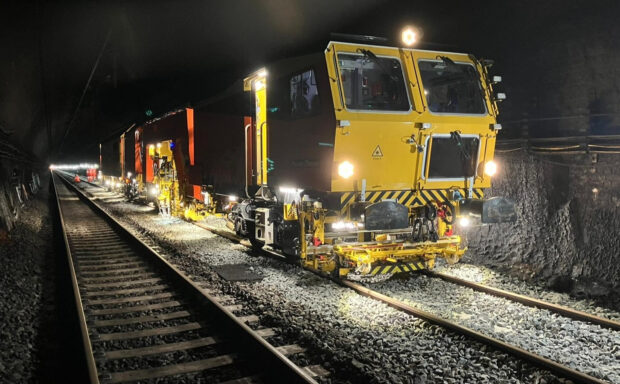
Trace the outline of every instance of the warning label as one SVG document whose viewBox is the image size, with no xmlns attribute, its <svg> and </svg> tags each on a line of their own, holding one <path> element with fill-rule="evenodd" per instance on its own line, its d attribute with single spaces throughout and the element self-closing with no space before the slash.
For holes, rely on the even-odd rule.
<svg viewBox="0 0 620 384">
<path fill-rule="evenodd" d="M 375 158 L 382 158 L 383 156 L 383 154 L 381 149 L 379 145 L 378 144 L 374 150 L 373 149 L 372 157 Z"/>
</svg>

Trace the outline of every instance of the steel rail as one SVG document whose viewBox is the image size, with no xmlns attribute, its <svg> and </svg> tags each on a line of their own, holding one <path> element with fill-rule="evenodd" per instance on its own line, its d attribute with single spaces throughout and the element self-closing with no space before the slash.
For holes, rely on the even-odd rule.
<svg viewBox="0 0 620 384">
<path fill-rule="evenodd" d="M 523 295 L 496 288 L 433 271 L 424 271 L 427 275 L 438 278 L 459 285 L 468 287 L 481 292 L 515 301 L 528 306 L 545 309 L 564 316 L 578 320 L 588 322 L 615 330 L 620 330 L 620 322 L 597 316 L 584 312 Z"/>
<path fill-rule="evenodd" d="M 262 371 L 266 376 L 289 383 L 317 383 L 307 370 L 296 365 L 280 351 L 265 340 L 258 332 L 253 330 L 244 322 L 211 295 L 189 278 L 180 270 L 165 259 L 152 248 L 134 235 L 124 226 L 78 188 L 65 176 L 52 171 L 52 178 L 56 173 L 64 183 L 77 194 L 80 200 L 90 207 L 125 238 L 148 256 L 148 260 L 156 264 L 159 269 L 199 303 L 211 309 L 209 313 L 215 315 L 223 324 L 229 334 L 234 336 L 235 343 L 243 346 L 244 354 L 250 351 L 259 358 L 254 363 L 261 362 Z M 91 357 L 92 367 L 89 363 L 89 373 L 92 383 L 99 383 L 96 367 L 88 332 L 88 328 L 81 301 L 78 295 L 78 307 L 82 324 L 82 333 L 86 332 L 85 348 Z M 74 288 L 79 296 L 79 288 L 74 274 Z M 67 249 L 69 245 L 64 228 L 63 220 L 63 232 Z"/>
<path fill-rule="evenodd" d="M 359 294 L 363 295 L 382 302 L 394 308 L 427 321 L 434 324 L 467 336 L 524 360 L 528 361 L 537 366 L 548 370 L 563 377 L 583 383 L 591 383 L 602 384 L 608 382 L 589 375 L 588 375 L 516 346 L 486 335 L 482 333 L 447 320 L 425 311 L 413 307 L 405 303 L 372 290 L 359 284 L 346 280 L 332 278 L 332 280 L 345 287 L 352 289 Z"/>
<path fill-rule="evenodd" d="M 65 228 L 66 228 L 60 202 L 60 198 L 57 192 L 56 182 L 52 171 L 50 171 L 50 176 L 52 183 L 59 216 L 60 225 L 63 238 L 70 271 L 72 286 L 78 315 L 78 319 L 80 327 L 81 335 L 90 383 L 95 384 L 99 383 L 98 373 L 89 335 L 88 328 L 83 306 L 72 255 Z"/>
</svg>

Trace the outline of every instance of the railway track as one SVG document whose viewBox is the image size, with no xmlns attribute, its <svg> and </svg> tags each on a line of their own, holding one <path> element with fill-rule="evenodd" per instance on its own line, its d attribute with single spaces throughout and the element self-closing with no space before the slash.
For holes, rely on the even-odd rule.
<svg viewBox="0 0 620 384">
<path fill-rule="evenodd" d="M 156 380 L 172 382 L 176 380 L 237 383 L 268 382 L 316 383 L 315 377 L 328 373 L 319 366 L 299 367 L 287 357 L 305 350 L 297 345 L 272 346 L 267 340 L 276 334 L 274 329 L 257 327 L 258 317 L 254 315 L 236 316 L 235 312 L 243 311 L 242 306 L 228 303 L 229 298 L 215 296 L 194 283 L 150 248 L 127 232 L 114 220 L 98 209 L 58 175 L 54 174 L 53 179 L 69 264 L 89 376 L 91 383 L 114 383 Z"/>
<path fill-rule="evenodd" d="M 510 354 L 563 377 L 582 383 L 608 383 L 606 381 L 584 373 L 580 372 L 565 365 L 501 340 L 488 335 L 484 333 L 461 325 L 456 322 L 448 320 L 429 312 L 414 307 L 400 300 L 387 296 L 355 282 L 344 280 L 337 280 L 337 283 L 352 289 L 362 295 L 373 298 L 401 311 L 423 319 L 431 323 L 450 330 L 467 336 L 480 342 Z"/>
<path fill-rule="evenodd" d="M 461 325 L 433 314 L 416 308 L 392 297 L 384 295 L 360 284 L 351 281 L 332 279 L 337 283 L 351 289 L 360 294 L 382 302 L 394 308 L 442 327 L 464 335 L 529 362 L 535 365 L 548 370 L 558 375 L 578 382 L 589 383 L 606 383 L 606 381 L 578 371 L 567 366 L 496 338 L 489 336 L 484 333 Z M 452 283 L 462 285 L 479 291 L 538 308 L 546 309 L 564 316 L 615 330 L 619 329 L 619 324 L 615 321 L 529 297 L 456 278 L 446 275 L 430 272 L 430 276 L 443 279 Z M 214 233 L 245 245 L 242 239 L 233 234 L 216 228 L 212 228 L 207 225 L 199 224 L 199 226 Z M 282 258 L 283 256 L 272 250 L 266 249 L 265 253 Z"/>
<path fill-rule="evenodd" d="M 446 329 L 465 335 L 482 343 L 491 346 L 563 377 L 582 383 L 592 383 L 603 384 L 608 382 L 576 370 L 557 362 L 480 332 L 414 307 L 394 298 L 387 296 L 358 283 L 348 280 L 334 278 L 330 276 L 320 275 L 330 279 L 340 285 L 352 289 L 359 294 L 382 302 L 398 310 L 425 320 Z M 499 297 L 533 307 L 545 309 L 563 316 L 616 330 L 620 329 L 620 324 L 615 321 L 537 299 L 453 277 L 448 275 L 427 271 L 428 275 Z M 232 240 L 243 244 L 237 236 L 218 229 L 212 229 L 207 226 L 201 225 L 201 227 Z M 286 257 L 271 249 L 263 249 L 266 254 L 287 260 Z"/>
<path fill-rule="evenodd" d="M 616 331 L 620 331 L 620 322 L 594 315 L 588 313 L 538 299 L 478 283 L 441 273 L 432 271 L 424 271 L 428 276 L 439 278 L 448 282 L 473 289 L 477 291 L 500 297 L 529 306 L 537 308 L 545 309 L 558 314 L 562 316 L 608 328 Z"/>
<path fill-rule="evenodd" d="M 502 351 L 566 378 L 582 383 L 590 383 L 603 384 L 609 382 L 584 373 L 552 360 L 514 345 L 451 321 L 440 317 L 434 314 L 414 307 L 394 298 L 387 296 L 358 283 L 348 280 L 338 279 L 330 276 L 320 275 L 330 279 L 340 285 L 352 289 L 359 294 L 382 302 L 393 308 L 422 319 L 446 329 L 459 333 Z M 620 324 L 615 321 L 537 299 L 453 277 L 448 275 L 427 271 L 428 275 L 499 297 L 533 307 L 545 309 L 563 316 L 616 330 L 620 329 Z M 239 237 L 218 229 L 212 229 L 207 226 L 201 225 L 201 227 L 232 240 L 242 243 Z M 265 249 L 266 254 L 280 258 L 286 259 L 286 257 L 273 250 Z"/>
</svg>

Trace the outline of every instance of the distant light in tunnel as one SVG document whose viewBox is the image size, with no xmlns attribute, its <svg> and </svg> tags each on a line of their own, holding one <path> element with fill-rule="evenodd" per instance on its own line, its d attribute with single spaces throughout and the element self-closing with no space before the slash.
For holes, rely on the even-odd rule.
<svg viewBox="0 0 620 384">
<path fill-rule="evenodd" d="M 52 163 L 49 167 L 50 170 L 56 170 L 54 169 L 63 170 L 68 170 L 89 169 L 99 169 L 99 165 L 94 163 L 81 163 L 77 164 L 61 164 L 57 165 Z"/>
<path fill-rule="evenodd" d="M 470 224 L 470 219 L 466 217 L 461 217 L 459 220 L 459 225 L 462 227 L 468 227 Z"/>
</svg>

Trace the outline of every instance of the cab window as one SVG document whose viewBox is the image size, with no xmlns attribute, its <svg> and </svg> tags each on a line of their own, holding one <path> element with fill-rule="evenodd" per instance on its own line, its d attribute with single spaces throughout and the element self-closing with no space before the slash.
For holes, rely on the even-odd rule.
<svg viewBox="0 0 620 384">
<path fill-rule="evenodd" d="M 449 59 L 445 58 L 441 60 L 419 60 L 418 64 L 428 106 L 431 112 L 455 114 L 485 114 L 486 110 L 483 93 L 478 74 L 474 66 L 468 63 L 456 63 Z"/>
<path fill-rule="evenodd" d="M 290 106 L 291 118 L 312 115 L 319 112 L 319 99 L 316 79 L 314 71 L 311 69 L 291 77 L 289 83 Z"/>
<path fill-rule="evenodd" d="M 401 64 L 397 58 L 379 57 L 372 54 L 368 55 L 344 53 L 339 53 L 338 58 L 338 64 L 340 68 L 340 75 L 346 108 L 350 110 L 407 111 L 411 110 Z"/>
</svg>

